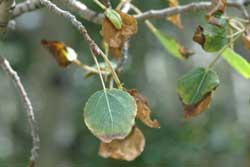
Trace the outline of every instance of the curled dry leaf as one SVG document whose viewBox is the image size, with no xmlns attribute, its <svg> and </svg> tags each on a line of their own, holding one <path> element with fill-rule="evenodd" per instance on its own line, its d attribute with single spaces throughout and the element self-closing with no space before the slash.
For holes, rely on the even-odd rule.
<svg viewBox="0 0 250 167">
<path fill-rule="evenodd" d="M 103 37 L 103 39 L 109 46 L 110 54 L 116 58 L 119 58 L 121 55 L 121 49 L 122 49 L 125 42 L 133 35 L 137 32 L 137 23 L 136 19 L 132 16 L 127 14 L 120 11 L 117 11 L 119 14 L 122 20 L 122 25 L 121 29 L 117 29 L 110 21 L 109 19 L 105 17 L 103 20 L 102 25 L 102 29 L 101 33 Z"/>
<path fill-rule="evenodd" d="M 181 19 L 180 14 L 175 15 L 171 16 L 170 16 L 166 18 L 166 19 L 178 27 L 178 28 L 183 29 L 183 27 Z M 168 0 L 169 7 L 175 7 L 179 6 L 179 1 L 177 0 Z"/>
<path fill-rule="evenodd" d="M 203 47 L 204 47 L 205 42 L 205 38 L 204 31 L 203 27 L 199 25 L 196 29 L 193 37 L 193 41 L 197 42 L 198 43 Z"/>
<path fill-rule="evenodd" d="M 211 4 L 212 2 L 212 5 L 210 11 L 207 13 L 206 18 L 208 22 L 209 23 L 219 27 L 222 26 L 220 22 L 220 18 L 219 20 L 217 16 L 220 15 L 222 15 L 224 12 L 226 8 L 226 0 L 212 0 Z"/>
<path fill-rule="evenodd" d="M 193 55 L 194 55 L 194 51 L 191 50 L 184 47 L 180 45 L 179 46 L 179 51 L 182 56 L 186 59 L 187 59 Z"/>
<path fill-rule="evenodd" d="M 245 32 L 242 37 L 243 37 L 243 39 L 245 46 L 246 49 L 250 49 L 250 32 Z"/>
<path fill-rule="evenodd" d="M 124 139 L 120 140 L 116 139 L 109 143 L 104 143 L 103 141 L 100 145 L 99 151 L 99 155 L 104 158 L 111 158 L 129 161 L 131 161 L 135 159 L 137 157 L 143 152 L 145 144 L 145 139 L 143 134 L 139 128 L 135 127 L 134 127 L 130 134 Z"/>
<path fill-rule="evenodd" d="M 45 46 L 50 52 L 56 60 L 59 66 L 64 68 L 65 67 L 66 67 L 73 62 L 77 60 L 77 53 L 71 48 L 66 46 L 63 42 L 53 41 L 42 40 L 41 42 L 43 46 Z"/>
<path fill-rule="evenodd" d="M 128 91 L 132 97 L 133 96 L 136 102 L 137 106 L 137 115 L 136 117 L 141 120 L 144 124 L 151 128 L 158 128 L 160 127 L 159 123 L 156 119 L 152 120 L 150 117 L 151 111 L 149 107 L 148 101 L 145 96 L 142 95 L 138 93 L 138 91 L 134 89 L 131 90 L 128 90 Z"/>
</svg>

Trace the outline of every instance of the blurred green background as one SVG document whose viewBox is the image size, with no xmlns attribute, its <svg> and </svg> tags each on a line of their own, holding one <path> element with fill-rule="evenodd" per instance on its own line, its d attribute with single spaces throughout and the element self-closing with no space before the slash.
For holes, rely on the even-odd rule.
<svg viewBox="0 0 250 167">
<path fill-rule="evenodd" d="M 250 106 L 249 102 L 250 92 L 250 83 L 233 70 L 225 61 L 221 60 L 215 67 L 221 80 L 221 84 L 214 95 L 213 101 L 209 109 L 197 117 L 190 120 L 184 120 L 181 104 L 176 92 L 176 84 L 179 77 L 195 67 L 205 66 L 213 59 L 214 55 L 205 53 L 200 47 L 192 41 L 192 36 L 197 25 L 204 22 L 204 12 L 190 12 L 182 15 L 184 29 L 180 30 L 170 23 L 164 20 L 153 20 L 154 24 L 163 32 L 171 35 L 176 38 L 187 47 L 192 49 L 197 53 L 187 61 L 180 61 L 168 54 L 153 35 L 141 21 L 139 25 L 139 33 L 130 41 L 129 60 L 120 78 L 128 89 L 135 88 L 148 97 L 154 118 L 158 119 L 161 125 L 161 129 L 151 129 L 146 127 L 138 121 L 136 121 L 146 137 L 146 146 L 144 152 L 134 162 L 128 162 L 102 158 L 98 156 L 99 140 L 90 133 L 84 124 L 83 117 L 83 108 L 88 97 L 96 91 L 101 89 L 101 83 L 97 76 L 88 79 L 84 78 L 84 72 L 79 68 L 72 66 L 66 69 L 60 69 L 46 50 L 39 44 L 42 39 L 63 41 L 77 51 L 82 62 L 89 64 L 93 64 L 89 50 L 79 33 L 69 22 L 45 9 L 41 9 L 21 16 L 16 19 L 16 30 L 8 32 L 1 37 L 0 48 L 0 54 L 6 57 L 19 74 L 32 102 L 38 122 L 41 138 L 40 167 L 131 167 L 173 167 L 200 166 L 204 167 L 221 166 L 233 167 L 238 166 L 250 166 Z M 21 103 L 17 92 L 9 78 L 1 70 L 0 75 L 1 80 L 0 85 L 0 167 L 26 167 L 30 155 L 31 141 L 30 132 L 25 111 Z M 143 10 L 167 8 L 167 0 L 133 0 Z M 100 44 L 100 26 L 83 20 L 79 18 L 86 27 L 93 38 Z M 243 49 L 242 41 L 238 41 L 235 50 L 250 61 L 250 52 Z M 81 0 L 93 10 L 102 11 L 90 0 Z M 227 14 L 240 16 L 240 11 L 230 8 Z M 191 1 L 180 0 L 182 5 Z M 113 5 L 117 4 L 119 0 L 112 0 Z"/>
</svg>

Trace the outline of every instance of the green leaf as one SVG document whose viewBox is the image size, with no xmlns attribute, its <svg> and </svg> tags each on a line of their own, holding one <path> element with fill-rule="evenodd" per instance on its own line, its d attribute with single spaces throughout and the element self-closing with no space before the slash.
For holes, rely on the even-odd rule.
<svg viewBox="0 0 250 167">
<path fill-rule="evenodd" d="M 227 38 L 228 22 L 225 18 L 221 17 L 218 16 L 213 18 L 217 20 L 211 20 L 215 24 L 209 23 L 211 24 L 206 24 L 204 27 L 200 26 L 197 27 L 193 37 L 193 40 L 201 45 L 203 49 L 207 52 L 216 52 L 223 48 L 227 43 L 228 45 L 229 39 Z"/>
<path fill-rule="evenodd" d="M 206 95 L 214 90 L 219 84 L 219 79 L 215 71 L 209 69 L 201 68 L 197 68 L 182 77 L 178 82 L 177 89 L 177 91 L 182 100 L 182 102 L 186 105 L 190 105 L 195 104 L 201 101 Z"/>
<path fill-rule="evenodd" d="M 250 77 L 250 64 L 242 57 L 233 50 L 229 48 L 227 48 L 223 53 L 222 55 L 223 57 L 228 63 L 229 64 L 238 72 L 244 77 L 247 79 L 249 79 Z"/>
<path fill-rule="evenodd" d="M 84 109 L 84 119 L 85 123 L 90 131 L 97 137 L 104 142 L 110 142 L 115 139 L 122 139 L 126 137 L 130 132 L 135 122 L 136 112 L 137 114 L 137 108 L 136 103 L 133 97 L 126 92 L 118 89 L 107 89 L 106 92 L 104 90 L 98 91 L 89 98 Z"/>
<path fill-rule="evenodd" d="M 223 24 L 223 26 L 222 27 L 218 27 L 214 25 L 207 25 L 207 26 L 204 32 L 205 40 L 204 46 L 204 50 L 208 52 L 216 52 L 223 48 L 228 42 L 226 27 L 227 26 Z"/>
<path fill-rule="evenodd" d="M 168 52 L 172 55 L 180 59 L 184 59 L 183 54 L 182 56 L 179 50 L 180 48 L 180 44 L 173 38 L 167 35 L 162 33 L 157 29 L 156 28 L 152 31 L 154 34 L 158 39 L 162 45 L 163 45 L 167 52 Z"/>
<path fill-rule="evenodd" d="M 122 27 L 122 19 L 118 12 L 117 12 L 114 10 L 109 8 L 105 11 L 104 15 L 105 13 L 105 15 L 110 21 L 114 26 L 116 29 L 120 30 Z"/>
</svg>

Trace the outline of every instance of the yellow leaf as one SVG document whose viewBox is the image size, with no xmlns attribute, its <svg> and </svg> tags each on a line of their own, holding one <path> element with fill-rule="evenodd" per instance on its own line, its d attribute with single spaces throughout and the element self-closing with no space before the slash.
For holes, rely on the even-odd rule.
<svg viewBox="0 0 250 167">
<path fill-rule="evenodd" d="M 171 16 L 170 16 L 166 18 L 166 19 L 178 27 L 178 28 L 183 29 L 182 21 L 181 20 L 180 14 L 175 15 Z M 168 0 L 169 7 L 177 7 L 179 5 L 179 1 L 177 0 Z"/>
</svg>

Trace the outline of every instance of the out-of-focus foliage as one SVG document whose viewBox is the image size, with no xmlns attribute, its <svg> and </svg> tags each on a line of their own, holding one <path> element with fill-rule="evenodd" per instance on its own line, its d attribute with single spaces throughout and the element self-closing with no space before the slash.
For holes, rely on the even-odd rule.
<svg viewBox="0 0 250 167">
<path fill-rule="evenodd" d="M 44 9 L 24 15 L 17 19 L 17 30 L 2 36 L 3 41 L 0 45 L 1 54 L 5 55 L 14 67 L 18 71 L 33 104 L 40 128 L 41 142 L 41 152 L 40 167 L 59 167 L 63 166 L 86 167 L 93 167 L 97 166 L 106 167 L 114 166 L 139 167 L 156 167 L 169 166 L 173 167 L 186 166 L 225 166 L 229 167 L 242 166 L 249 166 L 250 147 L 249 136 L 250 119 L 249 88 L 250 82 L 246 80 L 228 65 L 226 61 L 220 61 L 215 69 L 220 77 L 221 83 L 207 112 L 189 121 L 183 119 L 183 110 L 175 89 L 179 77 L 193 68 L 207 65 L 214 57 L 210 54 L 205 53 L 197 44 L 191 41 L 195 27 L 203 22 L 206 12 L 191 12 L 182 15 L 182 21 L 185 31 L 181 31 L 166 21 L 158 20 L 152 21 L 160 30 L 174 37 L 184 45 L 193 50 L 197 53 L 186 62 L 179 61 L 166 52 L 144 25 L 139 23 L 139 30 L 136 36 L 131 40 L 129 54 L 129 61 L 121 75 L 121 80 L 126 81 L 126 88 L 135 88 L 149 98 L 152 117 L 157 119 L 161 124 L 161 128 L 153 130 L 144 126 L 138 121 L 139 127 L 143 132 L 147 141 L 147 146 L 142 154 L 132 162 L 127 162 L 116 160 L 104 159 L 96 154 L 99 148 L 99 142 L 91 133 L 83 123 L 82 118 L 82 109 L 84 104 L 93 92 L 102 89 L 98 77 L 85 79 L 82 70 L 72 66 L 63 70 L 56 66 L 49 55 L 40 44 L 41 39 L 64 41 L 78 53 L 80 60 L 89 64 L 93 64 L 87 45 L 79 34 L 70 23 Z M 30 133 L 25 113 L 13 85 L 4 74 L 0 72 L 0 166 L 7 166 L 26 167 L 29 156 L 31 144 Z M 154 0 L 155 1 L 133 0 L 142 10 L 166 8 L 166 1 Z M 100 26 L 81 20 L 95 40 L 101 44 Z M 245 51 L 243 44 L 239 41 L 235 46 L 235 50 L 250 61 L 249 53 Z M 93 10 L 102 11 L 91 1 L 82 1 Z M 228 14 L 239 14 L 236 10 L 228 10 Z M 180 0 L 180 4 L 190 3 L 186 0 Z M 113 4 L 118 4 L 117 0 L 112 0 Z"/>
</svg>

